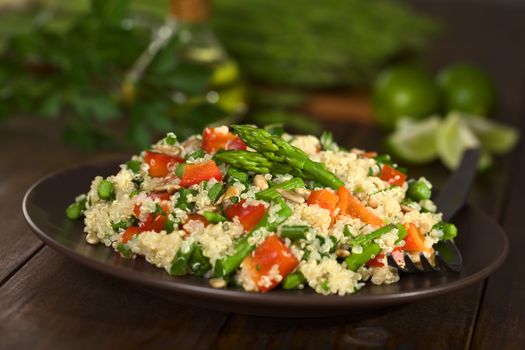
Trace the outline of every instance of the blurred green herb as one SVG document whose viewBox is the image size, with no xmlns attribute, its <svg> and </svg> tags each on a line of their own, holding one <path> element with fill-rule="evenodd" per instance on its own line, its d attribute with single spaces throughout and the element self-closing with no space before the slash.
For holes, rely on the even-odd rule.
<svg viewBox="0 0 525 350">
<path fill-rule="evenodd" d="M 174 105 L 173 88 L 191 97 L 203 94 L 213 72 L 205 66 L 188 64 L 166 50 L 155 57 L 142 77 L 138 88 L 124 85 L 126 74 L 150 43 L 153 28 L 161 22 L 167 10 L 166 0 L 133 1 L 129 0 L 90 0 L 62 2 L 53 0 L 39 0 L 26 11 L 1 14 L 0 26 L 0 121 L 10 115 L 29 114 L 51 119 L 65 118 L 64 140 L 89 150 L 104 147 L 132 146 L 136 148 L 146 148 L 157 134 L 174 131 L 181 137 L 187 136 L 224 117 L 226 113 L 220 108 L 195 97 L 190 104 Z M 320 133 L 319 123 L 295 111 L 305 98 L 299 88 L 322 88 L 367 82 L 379 67 L 400 54 L 423 49 L 435 29 L 435 24 L 390 1 L 371 2 L 364 0 L 327 0 L 321 4 L 308 0 L 287 1 L 273 0 L 216 0 L 213 25 L 229 53 L 240 61 L 243 72 L 253 81 L 294 87 L 286 90 L 252 88 L 250 121 L 263 125 L 270 123 L 284 123 L 286 127 L 301 132 Z M 267 13 L 275 14 L 269 21 Z"/>
<path fill-rule="evenodd" d="M 413 12 L 399 2 L 387 0 L 380 1 L 358 0 L 325 0 L 321 2 L 310 0 L 285 1 L 281 0 L 216 0 L 214 4 L 214 27 L 221 41 L 229 52 L 237 59 L 243 72 L 252 80 L 272 84 L 312 88 L 329 87 L 368 83 L 375 75 L 380 68 L 391 60 L 408 53 L 418 52 L 425 48 L 437 29 L 436 24 L 429 19 Z"/>
<path fill-rule="evenodd" d="M 203 95 L 213 72 L 206 66 L 183 62 L 176 57 L 170 47 L 156 55 L 141 78 L 139 96 L 129 105 L 124 104 L 123 85 L 126 74 L 151 41 L 152 25 L 131 13 L 129 0 L 91 0 L 88 7 L 74 10 L 69 21 L 57 27 L 59 12 L 49 12 L 49 8 L 42 8 L 32 12 L 32 21 L 28 22 L 29 28 L 10 35 L 3 42 L 0 59 L 0 119 L 8 114 L 29 113 L 52 119 L 63 117 L 66 121 L 64 140 L 87 150 L 106 147 L 131 146 L 137 148 L 147 148 L 157 135 L 174 130 L 183 137 L 203 129 L 205 125 L 224 116 L 225 112 L 202 101 L 175 110 L 171 95 L 175 89 L 189 95 Z M 178 45 L 175 40 L 169 45 Z"/>
</svg>

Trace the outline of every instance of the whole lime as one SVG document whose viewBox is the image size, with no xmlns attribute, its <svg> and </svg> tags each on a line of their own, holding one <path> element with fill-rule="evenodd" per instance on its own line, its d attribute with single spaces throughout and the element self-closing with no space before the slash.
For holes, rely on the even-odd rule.
<svg viewBox="0 0 525 350">
<path fill-rule="evenodd" d="M 425 118 L 436 112 L 439 106 L 439 94 L 438 89 L 433 80 L 426 72 L 418 68 L 407 66 L 396 66 L 385 70 L 381 72 L 375 81 L 373 89 L 373 102 L 374 114 L 379 124 L 386 128 L 393 128 L 396 124 L 398 120 L 404 117 L 409 117 L 413 119 L 420 119 Z"/>
<path fill-rule="evenodd" d="M 455 64 L 444 68 L 437 74 L 437 82 L 444 100 L 445 106 L 448 111 L 457 111 L 479 116 L 488 116 L 495 106 L 497 100 L 495 85 L 490 76 L 478 68 L 469 64 Z"/>
</svg>

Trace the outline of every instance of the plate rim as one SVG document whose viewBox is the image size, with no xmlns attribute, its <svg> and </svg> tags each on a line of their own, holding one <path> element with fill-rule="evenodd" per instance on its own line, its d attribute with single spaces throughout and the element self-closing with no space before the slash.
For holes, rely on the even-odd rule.
<svg viewBox="0 0 525 350">
<path fill-rule="evenodd" d="M 238 303 L 255 303 L 258 308 L 265 305 L 274 307 L 286 303 L 287 307 L 297 308 L 304 305 L 305 300 L 313 298 L 325 298 L 329 302 L 324 305 L 317 303 L 312 304 L 312 309 L 338 309 L 342 307 L 349 308 L 353 306 L 366 307 L 378 307 L 399 305 L 440 295 L 465 288 L 477 282 L 485 279 L 499 269 L 508 256 L 509 250 L 509 240 L 505 231 L 492 217 L 476 206 L 466 202 L 465 206 L 483 216 L 498 228 L 497 233 L 503 241 L 503 248 L 497 259 L 487 266 L 473 274 L 457 280 L 422 289 L 397 293 L 360 296 L 359 293 L 344 296 L 332 295 L 326 296 L 318 294 L 280 294 L 276 297 L 264 297 L 270 294 L 262 293 L 252 293 L 236 289 L 218 289 L 188 284 L 174 280 L 162 279 L 150 274 L 124 267 L 111 265 L 91 258 L 70 248 L 54 239 L 43 231 L 33 220 L 28 211 L 28 201 L 32 193 L 39 185 L 56 176 L 82 168 L 92 166 L 100 166 L 112 164 L 119 165 L 123 157 L 118 157 L 79 163 L 50 173 L 42 177 L 32 184 L 25 193 L 22 202 L 22 211 L 25 219 L 34 234 L 45 244 L 57 252 L 84 266 L 99 272 L 144 286 L 182 295 L 195 300 L 205 297 L 210 301 L 226 301 Z M 258 314 L 249 312 L 239 312 L 247 314 Z"/>
</svg>

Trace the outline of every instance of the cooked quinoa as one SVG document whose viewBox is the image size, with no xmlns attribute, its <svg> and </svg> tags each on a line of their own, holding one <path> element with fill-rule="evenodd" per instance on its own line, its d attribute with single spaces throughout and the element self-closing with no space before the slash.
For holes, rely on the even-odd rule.
<svg viewBox="0 0 525 350">
<path fill-rule="evenodd" d="M 397 270 L 388 266 L 386 255 L 390 254 L 403 265 L 403 250 L 417 259 L 421 252 L 432 260 L 434 252 L 432 246 L 440 240 L 454 237 L 430 198 L 431 183 L 424 178 L 408 180 L 404 172 L 387 157 L 356 149 L 344 150 L 325 137 L 320 138 L 310 135 L 271 135 L 263 129 L 247 126 L 223 127 L 207 129 L 181 143 L 172 133 L 120 166 L 119 172 L 106 178 L 96 177 L 86 195 L 78 196 L 75 205 L 83 204 L 86 241 L 91 244 L 104 244 L 126 258 L 144 257 L 148 262 L 174 275 L 195 274 L 212 280 L 214 286 L 235 285 L 249 292 L 264 292 L 280 286 L 285 289 L 299 289 L 310 287 L 318 293 L 344 295 L 354 293 L 364 286 L 366 281 L 379 285 L 395 283 L 400 279 Z M 264 137 L 278 145 L 272 147 L 259 143 Z M 249 137 L 251 132 L 262 133 L 255 141 Z"/>
</svg>

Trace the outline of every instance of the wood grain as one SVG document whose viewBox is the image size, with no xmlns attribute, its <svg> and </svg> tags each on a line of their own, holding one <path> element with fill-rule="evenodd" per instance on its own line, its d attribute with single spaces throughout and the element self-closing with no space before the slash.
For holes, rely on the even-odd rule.
<svg viewBox="0 0 525 350">
<path fill-rule="evenodd" d="M 25 349 L 42 348 L 65 349 L 130 349 L 157 348 L 196 349 L 209 347 L 222 325 L 228 314 L 179 305 L 165 300 L 122 281 L 105 276 L 72 263 L 64 257 L 45 247 L 11 279 L 0 290 L 0 349 Z"/>
<path fill-rule="evenodd" d="M 15 118 L 0 125 L 0 138 L 1 142 L 0 153 L 0 209 L 3 219 L 0 237 L 0 285 L 25 261 L 43 244 L 32 234 L 23 218 L 21 207 L 23 196 L 30 185 L 43 176 L 51 172 L 88 159 L 103 158 L 112 154 L 85 154 L 65 146 L 62 142 L 58 124 L 39 119 Z"/>
</svg>

